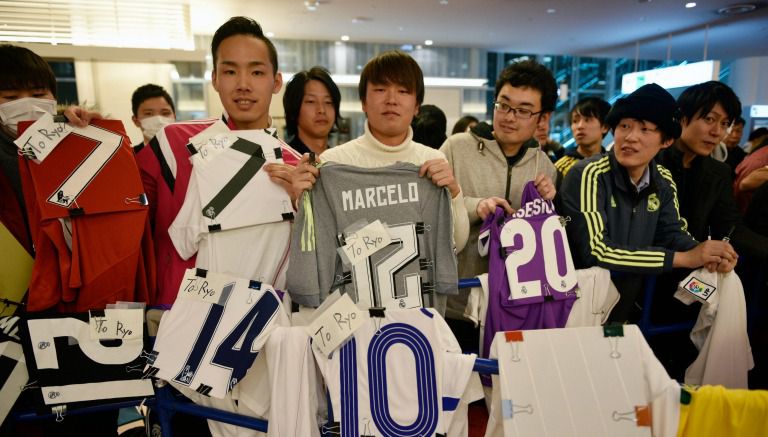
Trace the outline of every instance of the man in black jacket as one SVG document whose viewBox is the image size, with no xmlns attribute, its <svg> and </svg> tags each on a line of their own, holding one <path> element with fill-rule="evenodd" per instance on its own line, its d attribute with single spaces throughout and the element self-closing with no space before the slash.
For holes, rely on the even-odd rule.
<svg viewBox="0 0 768 437">
<path fill-rule="evenodd" d="M 736 254 L 726 241 L 706 241 L 699 243 L 686 232 L 685 221 L 680 217 L 675 186 L 669 173 L 665 168 L 653 162 L 654 156 L 662 149 L 669 147 L 680 134 L 676 105 L 672 96 L 658 85 L 650 84 L 617 101 L 605 119 L 613 131 L 615 140 L 614 148 L 607 155 L 590 157 L 576 164 L 564 179 L 558 198 L 561 215 L 570 217 L 571 221 L 566 228 L 573 258 L 577 268 L 585 268 L 597 265 L 611 270 L 630 273 L 614 280 L 622 298 L 611 313 L 609 320 L 622 322 L 633 318 L 634 304 L 641 290 L 642 283 L 635 274 L 655 274 L 670 270 L 674 267 L 695 268 L 706 266 L 711 270 L 730 271 L 736 263 Z"/>
<path fill-rule="evenodd" d="M 727 134 L 727 128 L 741 116 L 741 103 L 731 88 L 721 82 L 710 81 L 687 88 L 678 98 L 677 103 L 682 113 L 682 132 L 680 138 L 669 148 L 660 152 L 657 161 L 669 170 L 676 184 L 681 214 L 687 221 L 690 234 L 699 241 L 710 238 L 719 240 L 728 237 L 738 252 L 759 260 L 768 259 L 768 238 L 755 233 L 743 224 L 742 217 L 734 198 L 732 188 L 731 170 L 729 166 L 710 157 L 711 152 Z"/>
</svg>

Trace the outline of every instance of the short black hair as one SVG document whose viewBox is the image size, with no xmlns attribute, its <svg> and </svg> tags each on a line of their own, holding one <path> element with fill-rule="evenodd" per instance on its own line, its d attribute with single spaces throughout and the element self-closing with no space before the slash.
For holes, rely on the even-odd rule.
<svg viewBox="0 0 768 437">
<path fill-rule="evenodd" d="M 408 91 L 416 94 L 417 102 L 419 105 L 423 102 L 424 94 L 424 86 L 423 73 L 417 62 L 409 55 L 400 51 L 394 50 L 381 53 L 368 61 L 361 74 L 358 89 L 360 101 L 365 102 L 366 98 L 367 85 L 369 82 L 375 84 L 396 84 L 405 87 Z"/>
<path fill-rule="evenodd" d="M 495 98 L 497 98 L 504 85 L 507 84 L 517 88 L 530 88 L 541 92 L 541 107 L 542 112 L 550 112 L 554 111 L 557 99 L 557 84 L 550 70 L 543 65 L 533 60 L 523 60 L 525 61 L 514 62 L 503 69 L 495 85 Z"/>
<path fill-rule="evenodd" d="M 579 114 L 585 117 L 592 117 L 598 119 L 602 127 L 606 125 L 605 120 L 611 108 L 611 104 L 599 97 L 587 97 L 578 101 L 576 105 L 570 110 L 570 118 L 572 119 L 574 114 Z"/>
<path fill-rule="evenodd" d="M 175 115 L 176 112 L 173 100 L 167 91 L 161 86 L 153 84 L 146 84 L 136 89 L 132 95 L 131 101 L 132 105 L 132 113 L 135 118 L 138 114 L 138 107 L 145 101 L 152 98 L 160 97 L 164 98 L 171 108 Z"/>
<path fill-rule="evenodd" d="M 327 89 L 331 97 L 335 111 L 334 128 L 338 128 L 339 122 L 342 118 L 340 114 L 340 108 L 341 94 L 339 88 L 333 80 L 329 72 L 324 68 L 319 66 L 315 66 L 307 70 L 295 74 L 287 84 L 285 90 L 283 97 L 283 102 L 286 124 L 286 130 L 289 135 L 296 135 L 298 131 L 298 120 L 305 91 L 306 84 L 311 80 L 315 80 L 321 82 Z"/>
<path fill-rule="evenodd" d="M 218 49 L 221 43 L 227 38 L 238 35 L 246 35 L 251 36 L 264 42 L 268 48 L 269 56 L 273 69 L 273 74 L 276 74 L 278 69 L 278 60 L 277 51 L 271 40 L 264 34 L 262 29 L 258 22 L 248 17 L 241 16 L 231 17 L 231 18 L 217 29 L 213 36 L 211 43 L 211 51 L 213 59 L 213 69 L 216 70 L 216 65 L 218 57 Z"/>
<path fill-rule="evenodd" d="M 708 81 L 690 87 L 683 91 L 677 100 L 678 107 L 680 108 L 682 115 L 689 123 L 696 117 L 701 118 L 707 115 L 718 102 L 725 111 L 729 121 L 732 122 L 741 116 L 742 112 L 741 102 L 738 97 L 731 88 L 719 81 Z"/>
<path fill-rule="evenodd" d="M 7 44 L 0 44 L 0 90 L 18 90 L 47 89 L 56 97 L 56 80 L 55 75 L 49 64 L 41 57 L 30 50 L 26 48 Z"/>
<path fill-rule="evenodd" d="M 740 116 L 734 120 L 733 123 L 735 125 L 745 125 L 746 122 L 744 118 Z"/>
<path fill-rule="evenodd" d="M 761 127 L 756 129 L 751 132 L 750 133 L 748 137 L 748 141 L 752 141 L 756 139 L 765 135 L 768 135 L 768 128 L 764 127 Z"/>
<path fill-rule="evenodd" d="M 452 134 L 461 133 L 467 131 L 467 127 L 472 123 L 479 124 L 479 120 L 475 117 L 470 115 L 465 115 L 458 120 L 455 124 L 452 130 Z"/>
<path fill-rule="evenodd" d="M 447 122 L 445 114 L 440 108 L 434 105 L 421 105 L 418 114 L 414 118 L 411 124 L 413 131 L 413 141 L 426 145 L 434 149 L 439 149 L 446 139 Z"/>
</svg>

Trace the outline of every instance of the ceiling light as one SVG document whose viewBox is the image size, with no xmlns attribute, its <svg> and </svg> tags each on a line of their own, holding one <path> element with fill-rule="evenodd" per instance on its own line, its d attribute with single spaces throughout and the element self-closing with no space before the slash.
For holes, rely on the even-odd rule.
<svg viewBox="0 0 768 437">
<path fill-rule="evenodd" d="M 689 2 L 685 4 L 686 9 L 687 8 L 692 8 L 696 7 L 697 4 L 694 2 Z"/>
<path fill-rule="evenodd" d="M 556 13 L 556 9 L 552 8 L 550 8 L 545 11 L 549 14 L 553 14 Z"/>
<path fill-rule="evenodd" d="M 433 41 L 428 39 L 424 41 L 424 44 L 427 46 L 431 46 L 433 45 Z"/>
<path fill-rule="evenodd" d="M 744 3 L 740 4 L 735 4 L 724 7 L 717 10 L 718 15 L 727 15 L 725 16 L 736 15 L 751 12 L 757 9 L 757 5 L 750 3 Z"/>
<path fill-rule="evenodd" d="M 342 35 L 340 39 L 342 40 L 340 41 L 345 41 L 345 42 L 350 40 L 350 36 L 348 35 Z"/>
<path fill-rule="evenodd" d="M 372 18 L 369 17 L 359 16 L 357 17 L 352 18 L 351 22 L 354 24 L 359 24 L 368 22 L 372 21 Z"/>
<path fill-rule="evenodd" d="M 266 32 L 265 35 L 269 38 L 271 38 L 275 36 L 274 32 Z"/>
<path fill-rule="evenodd" d="M 445 6 L 443 5 L 447 5 L 449 3 L 448 0 L 439 0 L 439 4 Z"/>
<path fill-rule="evenodd" d="M 307 10 L 312 12 L 316 11 L 320 4 L 321 3 L 317 0 L 304 0 L 304 4 Z"/>
</svg>

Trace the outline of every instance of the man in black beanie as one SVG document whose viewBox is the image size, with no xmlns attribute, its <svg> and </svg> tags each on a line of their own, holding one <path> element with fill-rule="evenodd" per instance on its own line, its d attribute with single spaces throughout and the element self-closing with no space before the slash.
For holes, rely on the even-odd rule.
<svg viewBox="0 0 768 437">
<path fill-rule="evenodd" d="M 642 280 L 635 274 L 658 274 L 676 267 L 695 268 L 706 266 L 712 271 L 718 269 L 725 271 L 732 269 L 736 261 L 736 254 L 728 242 L 711 240 L 699 243 L 687 232 L 685 220 L 679 214 L 675 185 L 668 170 L 652 161 L 659 151 L 668 147 L 680 136 L 679 110 L 673 97 L 657 84 L 648 84 L 616 102 L 606 118 L 606 122 L 612 129 L 615 141 L 613 149 L 607 154 L 586 159 L 574 166 L 564 180 L 557 201 L 561 215 L 571 217 L 566 229 L 576 269 L 598 266 L 614 271 L 626 272 L 630 275 L 613 276 L 621 297 L 611 313 L 609 321 L 623 322 L 637 318 L 633 311 L 635 302 L 642 287 Z"/>
</svg>

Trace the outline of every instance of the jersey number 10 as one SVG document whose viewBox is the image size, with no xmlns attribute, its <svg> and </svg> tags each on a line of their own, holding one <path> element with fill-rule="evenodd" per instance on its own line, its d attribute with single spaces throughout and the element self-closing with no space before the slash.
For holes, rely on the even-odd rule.
<svg viewBox="0 0 768 437">
<path fill-rule="evenodd" d="M 439 416 L 437 382 L 434 355 L 427 337 L 413 326 L 401 323 L 392 323 L 382 327 L 372 338 L 367 351 L 369 401 L 369 409 L 374 423 L 380 434 L 387 437 L 408 436 L 433 436 L 437 425 Z M 406 347 L 413 355 L 416 368 L 416 385 L 412 388 L 416 391 L 418 411 L 414 422 L 409 424 L 396 423 L 389 410 L 390 400 L 388 394 L 388 387 L 397 387 L 399 384 L 388 384 L 386 359 L 391 347 L 398 344 Z M 370 430 L 364 429 L 359 433 L 357 348 L 354 337 L 340 349 L 341 432 L 342 437 L 347 437 L 371 434 Z M 389 376 L 397 380 L 397 374 Z"/>
</svg>

